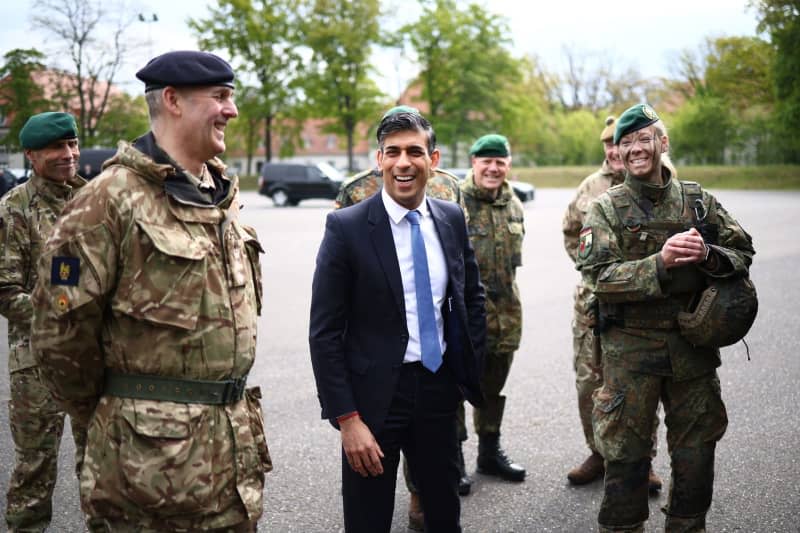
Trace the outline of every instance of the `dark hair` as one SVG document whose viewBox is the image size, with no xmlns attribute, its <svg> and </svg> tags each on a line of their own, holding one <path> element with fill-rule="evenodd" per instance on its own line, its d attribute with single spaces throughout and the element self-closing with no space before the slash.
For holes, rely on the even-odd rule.
<svg viewBox="0 0 800 533">
<path fill-rule="evenodd" d="M 383 151 L 384 141 L 387 136 L 394 133 L 404 131 L 417 131 L 425 133 L 428 138 L 427 146 L 429 155 L 436 149 L 436 140 L 435 133 L 430 123 L 421 115 L 417 113 L 399 112 L 387 116 L 382 119 L 377 129 L 376 133 L 379 149 Z"/>
</svg>

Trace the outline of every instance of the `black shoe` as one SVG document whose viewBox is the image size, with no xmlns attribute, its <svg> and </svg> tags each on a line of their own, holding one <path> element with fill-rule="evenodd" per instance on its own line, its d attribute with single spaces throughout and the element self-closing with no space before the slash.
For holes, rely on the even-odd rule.
<svg viewBox="0 0 800 533">
<path fill-rule="evenodd" d="M 513 463 L 506 455 L 499 444 L 499 433 L 485 434 L 479 436 L 479 453 L 477 461 L 477 471 L 482 474 L 497 476 L 505 480 L 517 482 L 524 481 L 526 474 L 526 470 L 520 465 Z"/>
<path fill-rule="evenodd" d="M 459 442 L 459 474 L 460 472 L 458 487 L 458 494 L 461 496 L 465 496 L 470 494 L 471 490 L 472 481 L 466 471 L 465 463 L 463 455 L 462 444 Z"/>
</svg>

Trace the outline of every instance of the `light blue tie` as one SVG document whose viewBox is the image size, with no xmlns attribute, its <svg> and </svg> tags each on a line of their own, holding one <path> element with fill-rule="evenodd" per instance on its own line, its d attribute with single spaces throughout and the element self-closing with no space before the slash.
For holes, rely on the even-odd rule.
<svg viewBox="0 0 800 533">
<path fill-rule="evenodd" d="M 424 241 L 420 229 L 420 213 L 415 210 L 407 212 L 406 218 L 410 221 L 412 252 L 413 256 L 418 320 L 420 333 L 421 357 L 423 366 L 433 372 L 437 371 L 442 362 L 442 357 L 433 303 L 427 257 Z"/>
</svg>

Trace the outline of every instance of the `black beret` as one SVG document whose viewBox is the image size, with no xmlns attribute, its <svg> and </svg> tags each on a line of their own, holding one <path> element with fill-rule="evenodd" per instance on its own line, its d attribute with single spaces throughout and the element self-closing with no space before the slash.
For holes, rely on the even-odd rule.
<svg viewBox="0 0 800 533">
<path fill-rule="evenodd" d="M 511 152 L 509 143 L 506 137 L 498 134 L 489 134 L 481 137 L 473 144 L 469 152 L 470 156 L 485 157 L 509 157 Z"/>
<path fill-rule="evenodd" d="M 224 60 L 214 54 L 198 51 L 176 51 L 163 54 L 150 60 L 147 65 L 136 73 L 137 78 L 145 83 L 145 92 L 162 88 L 168 86 L 224 86 L 233 88 L 234 73 L 230 65 Z"/>
<path fill-rule="evenodd" d="M 45 112 L 31 116 L 24 125 L 19 134 L 19 141 L 23 149 L 31 149 L 36 150 L 44 148 L 51 143 L 57 140 L 77 138 L 78 134 L 76 123 L 74 118 L 70 113 L 56 112 Z"/>
<path fill-rule="evenodd" d="M 653 108 L 646 104 L 638 104 L 629 108 L 619 117 L 614 134 L 613 139 L 614 144 L 618 145 L 622 137 L 627 134 L 640 130 L 657 122 L 659 118 Z"/>
</svg>

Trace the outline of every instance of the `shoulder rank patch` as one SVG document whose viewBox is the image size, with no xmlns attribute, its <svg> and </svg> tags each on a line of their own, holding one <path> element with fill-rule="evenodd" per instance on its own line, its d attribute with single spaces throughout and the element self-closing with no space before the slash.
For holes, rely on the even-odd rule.
<svg viewBox="0 0 800 533">
<path fill-rule="evenodd" d="M 580 231 L 579 237 L 578 256 L 581 258 L 587 258 L 592 248 L 593 240 L 593 235 L 591 227 L 585 227 Z"/>
<path fill-rule="evenodd" d="M 51 265 L 51 285 L 56 285 L 77 286 L 79 279 L 79 268 L 80 262 L 78 258 L 72 257 L 53 257 Z"/>
</svg>

